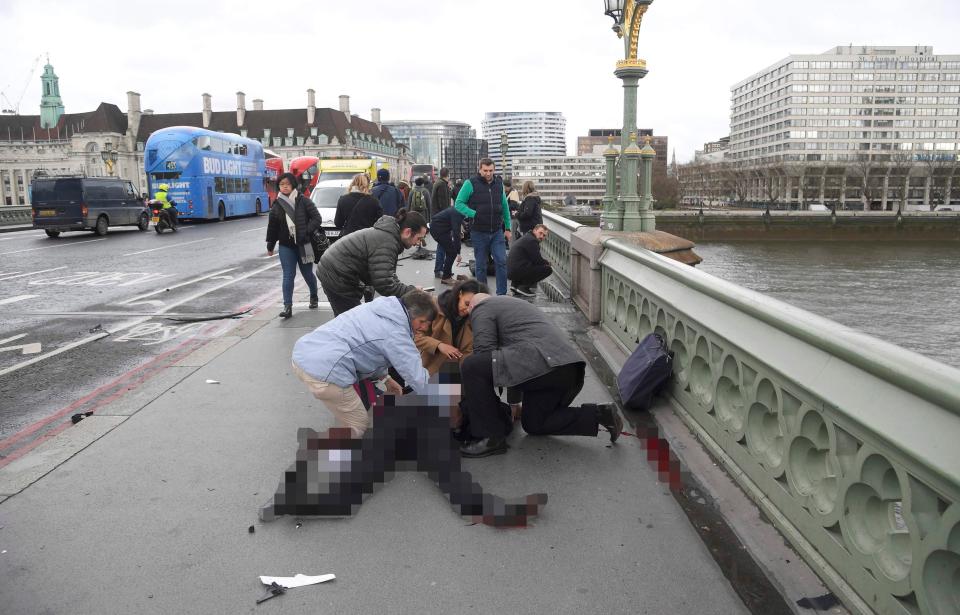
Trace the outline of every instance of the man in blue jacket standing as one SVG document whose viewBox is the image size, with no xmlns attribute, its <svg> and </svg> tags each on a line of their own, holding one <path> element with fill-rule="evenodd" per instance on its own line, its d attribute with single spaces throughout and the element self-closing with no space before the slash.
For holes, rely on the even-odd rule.
<svg viewBox="0 0 960 615">
<path fill-rule="evenodd" d="M 471 235 L 476 265 L 476 279 L 482 284 L 486 284 L 486 267 L 488 255 L 492 255 L 496 272 L 496 291 L 498 295 L 506 295 L 507 288 L 506 242 L 510 239 L 511 213 L 501 179 L 494 175 L 495 165 L 492 159 L 484 158 L 479 161 L 479 174 L 464 183 L 457 196 L 455 207 L 462 215 L 472 219 Z"/>
<path fill-rule="evenodd" d="M 429 373 L 423 366 L 420 353 L 414 342 L 414 335 L 419 332 L 427 332 L 438 311 L 431 294 L 413 289 L 400 297 L 381 297 L 342 313 L 297 341 L 293 350 L 293 371 L 307 385 L 314 397 L 324 402 L 335 418 L 338 426 L 350 428 L 356 437 L 361 437 L 370 424 L 367 411 L 353 385 L 363 379 L 376 380 L 384 379 L 384 386 L 389 394 L 402 395 L 402 387 L 387 374 L 391 365 L 415 393 L 426 394 Z"/>
<path fill-rule="evenodd" d="M 377 179 L 372 188 L 371 193 L 380 203 L 384 215 L 395 216 L 397 211 L 404 206 L 404 199 L 402 193 L 394 186 L 390 182 L 390 174 L 388 169 L 380 169 L 377 173 Z"/>
</svg>

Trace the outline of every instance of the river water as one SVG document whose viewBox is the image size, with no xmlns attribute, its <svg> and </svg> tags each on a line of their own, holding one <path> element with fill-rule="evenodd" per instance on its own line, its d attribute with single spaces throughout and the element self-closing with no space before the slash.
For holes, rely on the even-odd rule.
<svg viewBox="0 0 960 615">
<path fill-rule="evenodd" d="M 788 242 L 703 242 L 694 249 L 704 260 L 698 269 L 750 289 L 757 291 L 955 367 L 960 367 L 960 244 L 953 242 L 882 243 Z"/>
</svg>

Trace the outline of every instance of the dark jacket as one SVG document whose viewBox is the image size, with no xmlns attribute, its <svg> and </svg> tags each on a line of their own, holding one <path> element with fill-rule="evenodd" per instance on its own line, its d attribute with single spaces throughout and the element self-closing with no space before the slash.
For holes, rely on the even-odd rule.
<svg viewBox="0 0 960 615">
<path fill-rule="evenodd" d="M 405 200 L 401 192 L 394 186 L 386 182 L 379 181 L 374 184 L 371 192 L 374 197 L 378 199 L 380 205 L 385 215 L 393 216 L 404 204 Z"/>
<path fill-rule="evenodd" d="M 454 208 L 449 207 L 437 213 L 432 217 L 430 222 L 429 231 L 432 237 L 440 243 L 440 238 L 450 238 L 459 250 L 461 238 L 461 228 L 464 220 L 464 216 Z"/>
<path fill-rule="evenodd" d="M 372 227 L 383 214 L 379 201 L 372 196 L 361 192 L 351 192 L 339 197 L 334 222 L 335 227 L 341 229 L 340 238 L 354 231 Z"/>
<path fill-rule="evenodd" d="M 493 352 L 493 376 L 495 386 L 515 386 L 543 375 L 560 366 L 585 362 L 574 346 L 569 342 L 566 334 L 550 322 L 539 308 L 522 299 L 505 296 L 489 297 L 473 309 L 470 317 L 473 334 L 473 352 Z"/>
<path fill-rule="evenodd" d="M 448 180 L 441 178 L 433 186 L 431 202 L 432 201 L 433 215 L 449 207 L 451 203 L 451 190 Z"/>
<path fill-rule="evenodd" d="M 396 274 L 398 256 L 406 249 L 400 238 L 400 229 L 393 216 L 383 215 L 372 227 L 355 231 L 337 241 L 324 253 L 318 268 L 318 277 L 325 288 L 347 297 L 362 298 L 362 286 L 372 286 L 382 296 L 401 296 L 416 287 L 400 282 Z"/>
<path fill-rule="evenodd" d="M 463 184 L 458 194 L 455 207 L 464 215 L 472 219 L 471 226 L 471 231 L 486 232 L 494 232 L 510 228 L 511 218 L 509 207 L 504 191 L 501 178 L 495 175 L 489 184 L 479 174 Z"/>
<path fill-rule="evenodd" d="M 524 273 L 539 267 L 550 264 L 543 257 L 540 250 L 540 243 L 532 233 L 526 233 L 518 240 L 512 242 L 508 253 L 507 264 L 508 278 L 513 279 L 523 278 Z"/>
<path fill-rule="evenodd" d="M 516 215 L 520 232 L 524 233 L 528 233 L 537 225 L 543 223 L 542 212 L 541 206 L 542 202 L 540 197 L 536 192 L 532 192 L 525 197 L 520 205 Z"/>
<path fill-rule="evenodd" d="M 298 249 L 301 257 L 303 257 L 303 252 L 300 248 L 308 242 L 309 234 L 316 230 L 320 230 L 322 225 L 322 217 L 313 202 L 299 193 L 295 201 L 294 216 L 294 222 L 296 229 L 296 238 L 291 238 L 288 229 L 285 212 L 278 199 L 274 201 L 269 213 L 266 236 L 267 248 L 271 252 L 278 242 L 282 245 Z"/>
</svg>

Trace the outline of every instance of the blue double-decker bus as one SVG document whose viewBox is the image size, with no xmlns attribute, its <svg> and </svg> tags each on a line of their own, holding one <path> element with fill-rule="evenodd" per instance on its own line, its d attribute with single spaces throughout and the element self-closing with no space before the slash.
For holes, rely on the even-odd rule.
<svg viewBox="0 0 960 615">
<path fill-rule="evenodd" d="M 263 147 L 259 142 L 232 134 L 216 132 L 200 128 L 180 126 L 162 129 L 151 134 L 146 143 L 144 161 L 150 197 L 152 198 L 160 184 L 168 184 L 168 198 L 175 201 L 180 219 L 224 219 L 228 217 L 259 214 L 269 209 L 270 203 L 265 184 L 265 168 Z"/>
</svg>

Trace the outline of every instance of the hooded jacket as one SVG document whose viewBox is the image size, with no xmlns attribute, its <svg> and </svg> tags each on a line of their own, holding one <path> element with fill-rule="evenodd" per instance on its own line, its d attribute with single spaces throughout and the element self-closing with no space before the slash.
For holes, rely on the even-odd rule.
<svg viewBox="0 0 960 615">
<path fill-rule="evenodd" d="M 318 276 L 324 288 L 347 297 L 362 298 L 362 286 L 372 286 L 381 296 L 401 296 L 416 287 L 401 282 L 396 275 L 397 257 L 406 249 L 400 238 L 400 229 L 394 217 L 385 214 L 370 228 L 358 230 L 338 240 L 323 254 L 318 269 Z"/>
<path fill-rule="evenodd" d="M 404 380 L 417 394 L 426 394 L 429 374 L 422 364 L 420 354 L 415 346 L 408 313 L 398 297 L 380 297 L 343 313 L 299 339 L 295 344 L 292 355 L 293 362 L 305 372 L 319 381 L 331 383 L 342 388 L 350 387 L 361 379 L 379 379 L 387 374 L 389 366 L 393 366 Z"/>
</svg>

